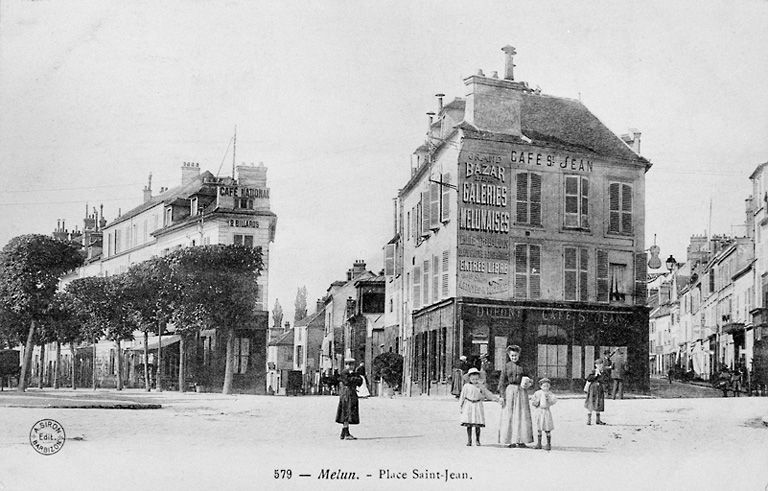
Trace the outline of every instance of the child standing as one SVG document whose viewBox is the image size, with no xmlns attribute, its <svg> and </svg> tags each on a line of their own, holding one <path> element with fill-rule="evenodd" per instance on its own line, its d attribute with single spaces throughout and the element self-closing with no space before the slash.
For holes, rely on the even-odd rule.
<svg viewBox="0 0 768 491">
<path fill-rule="evenodd" d="M 461 417 L 461 425 L 466 427 L 467 431 L 467 446 L 472 446 L 472 428 L 475 428 L 476 445 L 481 446 L 480 439 L 481 428 L 485 426 L 485 420 L 483 406 L 483 401 L 486 399 L 504 403 L 499 397 L 491 393 L 480 381 L 480 371 L 473 367 L 467 371 L 468 382 L 464 384 L 459 398 Z"/>
<path fill-rule="evenodd" d="M 607 375 L 604 370 L 604 363 L 602 359 L 595 360 L 595 371 L 587 377 L 588 385 L 585 406 L 588 412 L 587 425 L 591 425 L 591 418 L 593 410 L 596 414 L 596 420 L 595 422 L 598 426 L 607 424 L 601 420 L 601 414 L 604 410 L 604 403 L 605 387 L 607 387 Z"/>
<path fill-rule="evenodd" d="M 553 420 L 550 409 L 550 407 L 556 403 L 556 398 L 550 390 L 551 384 L 549 378 L 543 378 L 539 381 L 540 389 L 534 393 L 530 403 L 537 409 L 534 420 L 537 428 L 538 436 L 536 449 L 542 449 L 542 430 L 546 433 L 547 442 L 545 447 L 547 451 L 551 450 L 551 432 L 554 427 Z"/>
</svg>

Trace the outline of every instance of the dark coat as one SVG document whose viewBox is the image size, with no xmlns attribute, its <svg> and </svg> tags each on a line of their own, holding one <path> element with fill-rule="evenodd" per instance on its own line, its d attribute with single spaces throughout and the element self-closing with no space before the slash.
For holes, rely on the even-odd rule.
<svg viewBox="0 0 768 491">
<path fill-rule="evenodd" d="M 339 400 L 336 417 L 336 422 L 340 424 L 359 424 L 359 414 L 358 397 L 356 388 L 362 385 L 363 380 L 360 375 L 349 369 L 344 369 L 340 375 Z"/>
<path fill-rule="evenodd" d="M 590 382 L 585 402 L 585 408 L 589 411 L 601 412 L 604 411 L 604 402 L 605 390 L 609 383 L 610 379 L 608 373 L 602 372 L 599 376 L 594 372 L 587 377 L 587 381 Z"/>
</svg>

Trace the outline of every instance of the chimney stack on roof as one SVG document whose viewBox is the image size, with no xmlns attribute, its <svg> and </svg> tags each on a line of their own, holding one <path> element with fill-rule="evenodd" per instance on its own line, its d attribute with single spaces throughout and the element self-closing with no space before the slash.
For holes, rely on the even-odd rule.
<svg viewBox="0 0 768 491">
<path fill-rule="evenodd" d="M 353 263 L 352 274 L 352 278 L 354 278 L 358 276 L 366 271 L 366 262 L 363 260 L 357 260 Z"/>
<path fill-rule="evenodd" d="M 443 103 L 443 99 L 445 96 L 445 94 L 441 93 L 437 93 L 435 96 L 437 97 L 438 103 L 438 114 L 441 112 L 444 106 Z"/>
<path fill-rule="evenodd" d="M 199 163 L 187 162 L 183 162 L 181 169 L 182 173 L 181 180 L 181 184 L 183 185 L 187 184 L 192 181 L 199 176 L 200 172 Z"/>
<path fill-rule="evenodd" d="M 507 45 L 500 49 L 505 53 L 505 74 L 504 79 L 514 81 L 514 69 L 515 65 L 513 59 L 514 55 L 516 55 L 516 49 L 510 45 Z"/>
<path fill-rule="evenodd" d="M 150 172 L 148 177 L 148 181 L 147 185 L 143 188 L 143 202 L 147 202 L 151 199 L 152 195 L 152 190 L 151 186 L 152 178 L 152 173 Z"/>
<path fill-rule="evenodd" d="M 640 149 L 641 133 L 638 129 L 630 128 L 628 134 L 623 134 L 619 137 L 638 155 L 640 155 Z"/>
</svg>

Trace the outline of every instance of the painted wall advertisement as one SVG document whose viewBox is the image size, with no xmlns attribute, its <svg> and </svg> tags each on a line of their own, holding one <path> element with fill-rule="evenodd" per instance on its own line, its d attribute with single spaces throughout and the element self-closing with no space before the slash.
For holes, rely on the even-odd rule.
<svg viewBox="0 0 768 491">
<path fill-rule="evenodd" d="M 461 296 L 479 296 L 497 298 L 508 298 L 511 294 L 511 264 L 509 236 L 512 217 L 511 213 L 510 160 L 499 155 L 483 152 L 463 151 L 459 157 L 458 224 L 458 278 L 457 293 Z"/>
</svg>

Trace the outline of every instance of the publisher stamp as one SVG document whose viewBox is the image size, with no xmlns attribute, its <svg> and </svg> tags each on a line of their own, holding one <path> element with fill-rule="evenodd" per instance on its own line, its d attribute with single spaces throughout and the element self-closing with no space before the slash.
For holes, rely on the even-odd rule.
<svg viewBox="0 0 768 491">
<path fill-rule="evenodd" d="M 60 451 L 66 440 L 66 436 L 65 431 L 62 425 L 53 419 L 44 419 L 35 423 L 30 431 L 30 444 L 34 450 L 43 455 L 52 455 Z"/>
</svg>

